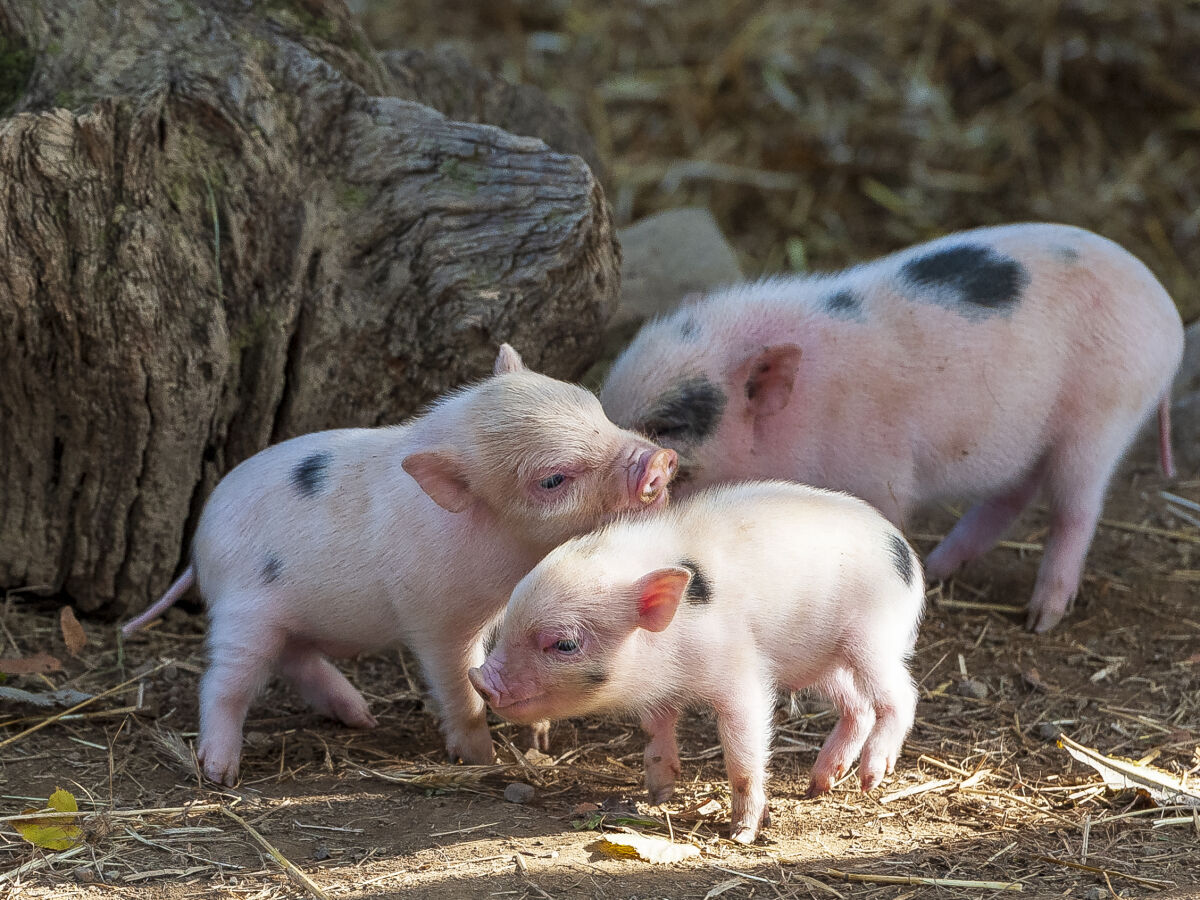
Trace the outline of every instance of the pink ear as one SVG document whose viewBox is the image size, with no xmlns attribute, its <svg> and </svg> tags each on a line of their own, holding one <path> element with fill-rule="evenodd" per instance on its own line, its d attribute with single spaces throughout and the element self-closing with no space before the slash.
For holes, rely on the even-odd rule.
<svg viewBox="0 0 1200 900">
<path fill-rule="evenodd" d="M 634 589 L 638 596 L 638 626 L 649 631 L 661 632 L 669 625 L 684 595 L 692 576 L 690 570 L 680 567 L 666 567 L 654 571 L 644 576 L 635 583 Z"/>
<path fill-rule="evenodd" d="M 525 365 L 516 350 L 507 343 L 503 343 L 500 347 L 494 366 L 493 375 L 500 375 L 525 370 Z"/>
<path fill-rule="evenodd" d="M 408 456 L 401 462 L 404 470 L 415 479 L 425 493 L 441 507 L 453 513 L 462 512 L 472 505 L 474 500 L 462 461 L 453 450 L 436 450 L 415 453 Z"/>
<path fill-rule="evenodd" d="M 795 344 L 781 344 L 767 347 L 744 362 L 736 371 L 735 379 L 743 382 L 749 409 L 756 418 L 768 416 L 780 411 L 786 407 L 792 393 L 802 352 Z"/>
</svg>

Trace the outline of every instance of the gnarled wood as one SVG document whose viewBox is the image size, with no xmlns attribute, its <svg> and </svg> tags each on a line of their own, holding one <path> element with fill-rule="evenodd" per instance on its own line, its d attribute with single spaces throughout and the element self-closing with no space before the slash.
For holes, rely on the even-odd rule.
<svg viewBox="0 0 1200 900">
<path fill-rule="evenodd" d="M 582 159 L 487 125 L 454 121 L 411 99 L 388 96 L 398 86 L 338 0 L 281 0 L 260 4 L 183 0 L 0 0 L 0 107 L 11 114 L 0 122 L 0 587 L 63 591 L 82 609 L 137 609 L 166 586 L 185 551 L 185 537 L 207 494 L 223 472 L 271 442 L 320 428 L 396 422 L 438 393 L 487 372 L 499 341 L 513 342 L 532 366 L 562 377 L 576 377 L 594 357 L 617 291 L 617 253 L 603 192 Z"/>
</svg>

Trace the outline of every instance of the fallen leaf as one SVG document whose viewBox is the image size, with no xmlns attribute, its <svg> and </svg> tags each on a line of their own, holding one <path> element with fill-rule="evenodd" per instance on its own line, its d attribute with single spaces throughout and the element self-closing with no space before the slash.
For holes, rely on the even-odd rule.
<svg viewBox="0 0 1200 900">
<path fill-rule="evenodd" d="M 675 843 L 665 839 L 636 833 L 607 834 L 596 843 L 595 848 L 609 857 L 639 859 L 656 864 L 668 864 L 699 856 L 699 850 L 695 845 Z"/>
<path fill-rule="evenodd" d="M 706 893 L 704 900 L 711 900 L 732 889 L 747 883 L 745 879 L 739 877 L 735 877 L 722 882 L 716 885 Z"/>
<path fill-rule="evenodd" d="M 78 657 L 80 653 L 87 646 L 87 636 L 70 606 L 64 606 L 60 613 L 60 626 L 68 652 L 74 657 Z"/>
<path fill-rule="evenodd" d="M 1030 666 L 1021 670 L 1021 676 L 1026 685 L 1032 689 L 1044 692 L 1049 692 L 1052 688 L 1042 677 L 1036 667 Z"/>
<path fill-rule="evenodd" d="M 723 810 L 723 806 L 718 800 L 710 798 L 704 802 L 685 812 L 702 817 L 709 817 L 721 814 Z"/>
<path fill-rule="evenodd" d="M 61 670 L 62 664 L 58 659 L 45 652 L 40 652 L 29 657 L 7 658 L 0 658 L 0 673 L 18 675 L 43 674 Z"/>
<path fill-rule="evenodd" d="M 1179 778 L 1163 770 L 1129 760 L 1106 756 L 1098 751 L 1080 744 L 1061 734 L 1057 743 L 1074 758 L 1094 768 L 1102 777 L 1108 787 L 1118 790 L 1133 789 L 1147 793 L 1158 805 L 1179 805 L 1200 807 L 1200 793 L 1184 787 Z"/>
<path fill-rule="evenodd" d="M 94 695 L 70 689 L 61 689 L 53 692 L 39 693 L 27 691 L 13 687 L 0 686 L 0 699 L 8 701 L 42 707 L 58 707 L 65 708 L 73 706 L 85 700 L 90 699 Z"/>
<path fill-rule="evenodd" d="M 67 850 L 82 841 L 82 833 L 78 826 L 69 818 L 36 818 L 23 820 L 13 823 L 16 829 L 26 841 L 44 849 L 53 850 Z M 76 799 L 70 792 L 60 788 L 50 796 L 47 806 L 48 810 L 59 812 L 78 812 Z M 23 813 L 34 813 L 44 811 L 30 808 Z"/>
</svg>

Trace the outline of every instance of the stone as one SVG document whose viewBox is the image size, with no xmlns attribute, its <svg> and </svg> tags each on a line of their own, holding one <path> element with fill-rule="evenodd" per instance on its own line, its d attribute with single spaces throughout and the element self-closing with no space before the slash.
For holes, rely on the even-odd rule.
<svg viewBox="0 0 1200 900">
<path fill-rule="evenodd" d="M 509 802 L 517 804 L 524 804 L 530 802 L 535 797 L 536 791 L 531 785 L 521 782 L 514 782 L 507 785 L 504 791 L 504 799 Z"/>
</svg>

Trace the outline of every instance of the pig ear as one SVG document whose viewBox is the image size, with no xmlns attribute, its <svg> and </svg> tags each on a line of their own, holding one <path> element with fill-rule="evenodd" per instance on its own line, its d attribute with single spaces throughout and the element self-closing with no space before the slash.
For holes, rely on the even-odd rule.
<svg viewBox="0 0 1200 900">
<path fill-rule="evenodd" d="M 692 573 L 688 569 L 681 567 L 667 567 L 653 571 L 635 582 L 634 589 L 638 599 L 638 626 L 649 631 L 660 632 L 669 625 L 684 595 L 692 577 Z"/>
<path fill-rule="evenodd" d="M 781 344 L 767 347 L 749 358 L 736 371 L 736 379 L 742 383 L 750 411 L 757 418 L 771 415 L 784 409 L 790 400 L 802 352 L 798 346 L 793 344 Z"/>
<path fill-rule="evenodd" d="M 424 492 L 440 506 L 448 511 L 456 513 L 464 511 L 473 504 L 474 500 L 462 461 L 457 454 L 449 450 L 436 450 L 414 453 L 403 459 L 402 464 L 405 471 L 415 479 Z"/>
<path fill-rule="evenodd" d="M 527 369 L 516 350 L 510 344 L 504 343 L 499 347 L 499 352 L 494 365 L 493 375 L 501 375 L 521 371 Z"/>
</svg>

